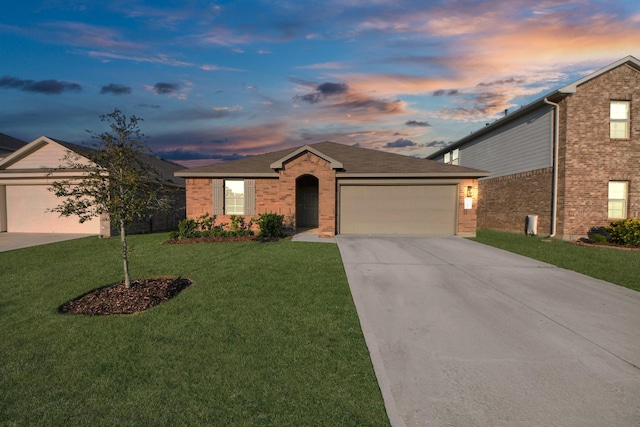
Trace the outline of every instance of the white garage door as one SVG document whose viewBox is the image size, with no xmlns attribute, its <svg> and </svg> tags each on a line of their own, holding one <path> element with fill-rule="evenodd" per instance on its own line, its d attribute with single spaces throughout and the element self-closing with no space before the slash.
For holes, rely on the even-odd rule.
<svg viewBox="0 0 640 427">
<path fill-rule="evenodd" d="M 340 189 L 339 233 L 344 234 L 413 234 L 452 235 L 456 233 L 457 191 L 457 185 L 342 185 Z"/>
<path fill-rule="evenodd" d="M 6 185 L 7 232 L 30 232 L 53 233 L 75 233 L 100 234 L 100 224 L 97 218 L 80 224 L 76 216 L 60 217 L 58 213 L 47 212 L 47 210 L 58 205 L 61 201 L 51 192 L 47 191 L 47 185 Z"/>
</svg>

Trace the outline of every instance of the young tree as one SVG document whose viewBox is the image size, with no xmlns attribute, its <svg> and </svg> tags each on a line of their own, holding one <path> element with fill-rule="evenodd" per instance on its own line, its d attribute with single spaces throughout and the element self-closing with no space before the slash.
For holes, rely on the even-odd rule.
<svg viewBox="0 0 640 427">
<path fill-rule="evenodd" d="M 126 235 L 127 227 L 137 220 L 150 216 L 153 212 L 170 208 L 172 200 L 159 173 L 148 161 L 150 152 L 145 143 L 147 138 L 141 133 L 137 123 L 143 119 L 132 116 L 128 118 L 117 108 L 109 114 L 100 116 L 101 120 L 109 123 L 110 130 L 99 134 L 88 131 L 95 140 L 94 149 L 82 154 L 92 162 L 90 164 L 80 161 L 78 156 L 69 155 L 65 159 L 67 168 L 79 170 L 82 177 L 78 180 L 69 179 L 53 182 L 50 189 L 57 196 L 62 199 L 61 204 L 50 210 L 65 216 L 77 215 L 81 223 L 104 214 L 109 218 L 111 226 L 119 229 L 121 242 L 125 287 L 130 288 L 129 258 Z"/>
</svg>

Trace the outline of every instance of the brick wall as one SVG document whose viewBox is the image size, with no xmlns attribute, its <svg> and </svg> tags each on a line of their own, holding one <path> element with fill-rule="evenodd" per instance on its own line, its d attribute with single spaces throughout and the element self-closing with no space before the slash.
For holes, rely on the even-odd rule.
<svg viewBox="0 0 640 427">
<path fill-rule="evenodd" d="M 256 218 L 263 213 L 273 212 L 285 216 L 285 227 L 295 228 L 296 179 L 304 175 L 312 175 L 319 179 L 319 235 L 327 237 L 335 236 L 336 224 L 336 184 L 335 171 L 331 169 L 329 163 L 313 154 L 307 152 L 285 163 L 284 169 L 279 172 L 279 178 L 261 178 L 255 179 L 255 198 L 256 216 L 245 216 L 245 222 Z M 187 190 L 187 217 L 194 219 L 204 214 L 213 212 L 213 203 L 212 184 L 210 178 L 188 178 L 186 182 Z M 230 224 L 230 215 L 216 215 L 216 224 Z"/>
<path fill-rule="evenodd" d="M 533 171 L 479 181 L 478 220 L 478 227 L 511 231 L 524 233 L 526 215 L 538 215 L 538 235 L 550 235 L 552 187 L 552 180 L 553 172 L 552 167 Z"/>
<path fill-rule="evenodd" d="M 187 209 L 186 214 L 187 218 L 194 219 L 206 213 L 212 214 L 213 195 L 212 190 L 212 183 L 210 178 L 186 178 L 186 202 Z"/>
<path fill-rule="evenodd" d="M 564 111 L 563 124 L 566 124 L 561 135 L 560 178 L 562 201 L 559 220 L 561 226 L 557 231 L 566 239 L 573 239 L 585 235 L 592 226 L 607 225 L 610 221 L 608 217 L 608 182 L 612 180 L 629 181 L 628 217 L 640 217 L 640 119 L 640 72 L 629 66 L 623 65 L 578 87 L 576 93 L 563 100 Z M 609 139 L 610 100 L 624 100 L 631 101 L 631 127 L 630 138 L 625 140 Z"/>
<path fill-rule="evenodd" d="M 319 198 L 318 202 L 319 224 L 319 235 L 322 237 L 334 237 L 336 230 L 336 174 L 328 162 L 311 153 L 306 152 L 284 164 L 284 169 L 280 171 L 280 206 L 285 211 L 295 213 L 296 179 L 304 175 L 312 175 L 319 179 Z M 292 219 L 295 221 L 295 215 Z"/>
</svg>

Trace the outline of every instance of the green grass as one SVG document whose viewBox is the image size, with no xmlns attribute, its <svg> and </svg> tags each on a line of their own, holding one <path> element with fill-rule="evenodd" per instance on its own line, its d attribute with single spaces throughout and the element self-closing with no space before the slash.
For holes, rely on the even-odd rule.
<svg viewBox="0 0 640 427">
<path fill-rule="evenodd" d="M 472 240 L 522 255 L 606 281 L 635 290 L 640 292 L 640 251 L 627 251 L 605 248 L 579 246 L 575 244 L 559 240 L 527 236 L 520 234 L 481 229 L 477 231 L 477 237 Z"/>
<path fill-rule="evenodd" d="M 131 236 L 133 251 L 131 262 L 132 276 L 179 275 L 191 278 L 195 284 L 173 299 L 137 315 L 101 316 L 75 316 L 58 314 L 57 306 L 91 289 L 121 281 L 119 239 L 89 238 L 0 253 L 0 425 L 116 425 L 120 426 L 179 425 L 282 425 L 308 426 L 389 425 L 336 245 L 294 242 L 161 245 L 167 234 Z"/>
</svg>

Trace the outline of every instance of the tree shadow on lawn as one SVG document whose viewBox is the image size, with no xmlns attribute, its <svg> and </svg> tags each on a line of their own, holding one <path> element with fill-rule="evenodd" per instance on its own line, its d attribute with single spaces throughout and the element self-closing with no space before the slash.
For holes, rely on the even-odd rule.
<svg viewBox="0 0 640 427">
<path fill-rule="evenodd" d="M 99 315 L 130 314 L 140 312 L 173 298 L 192 284 L 192 280 L 182 277 L 151 277 L 131 281 L 131 288 L 126 288 L 124 282 L 95 289 L 61 305 L 58 309 L 59 313 L 68 314 Z"/>
</svg>

